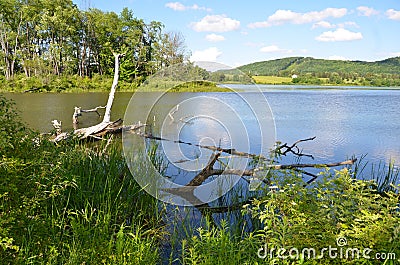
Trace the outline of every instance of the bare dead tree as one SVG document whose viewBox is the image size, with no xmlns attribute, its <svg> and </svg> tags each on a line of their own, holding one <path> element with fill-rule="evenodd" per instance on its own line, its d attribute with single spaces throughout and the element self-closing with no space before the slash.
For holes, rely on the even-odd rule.
<svg viewBox="0 0 400 265">
<path fill-rule="evenodd" d="M 85 139 L 92 138 L 90 139 L 102 140 L 104 135 L 112 133 L 120 133 L 124 130 L 135 131 L 141 128 L 146 125 L 136 125 L 122 126 L 122 121 L 121 119 L 111 122 L 111 111 L 116 91 L 118 85 L 120 57 L 121 59 L 125 54 L 118 54 L 113 52 L 115 62 L 114 77 L 111 89 L 108 98 L 107 104 L 105 107 L 101 106 L 91 109 L 83 110 L 79 107 L 75 107 L 73 117 L 73 124 L 77 125 L 78 121 L 78 117 L 84 112 L 96 112 L 100 117 L 99 109 L 105 108 L 105 113 L 102 122 L 96 125 L 89 127 L 84 128 L 76 129 L 71 133 L 61 133 L 60 128 L 56 128 L 58 133 L 56 137 L 52 141 L 57 143 L 58 142 L 66 139 L 72 136 L 75 136 L 82 140 Z M 53 125 L 61 124 L 61 122 L 54 122 L 53 120 Z"/>
</svg>

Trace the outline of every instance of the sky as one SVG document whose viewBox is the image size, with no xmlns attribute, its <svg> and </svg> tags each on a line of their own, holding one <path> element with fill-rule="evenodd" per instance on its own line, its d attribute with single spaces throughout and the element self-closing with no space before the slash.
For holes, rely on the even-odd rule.
<svg viewBox="0 0 400 265">
<path fill-rule="evenodd" d="M 165 1 L 161 0 L 73 0 L 82 9 L 93 8 L 120 13 L 123 8 L 127 7 L 133 11 L 135 16 L 147 22 L 158 21 L 164 24 L 164 32 L 180 32 L 184 37 L 187 48 L 191 53 L 190 61 L 208 61 L 221 63 L 233 67 L 255 62 L 288 57 L 298 56 L 328 59 L 372 61 L 382 60 L 391 57 L 400 56 L 400 0 L 369 0 L 365 1 L 355 0 L 325 0 L 321 1 L 309 0 L 286 0 L 274 1 L 268 0 L 260 1 L 218 0 L 214 1 L 196 0 Z"/>
</svg>

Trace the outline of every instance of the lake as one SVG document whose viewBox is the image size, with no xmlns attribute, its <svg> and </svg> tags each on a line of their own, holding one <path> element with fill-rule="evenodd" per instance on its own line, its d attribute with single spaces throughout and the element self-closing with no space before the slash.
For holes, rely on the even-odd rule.
<svg viewBox="0 0 400 265">
<path fill-rule="evenodd" d="M 273 86 L 259 86 L 268 102 L 272 111 L 276 127 L 276 139 L 283 142 L 291 143 L 300 139 L 316 136 L 316 140 L 300 144 L 304 152 L 314 155 L 314 161 L 307 161 L 317 163 L 342 161 L 354 155 L 358 157 L 367 155 L 366 160 L 374 163 L 385 162 L 391 160 L 400 161 L 400 90 L 356 90 L 340 87 L 325 89 L 304 89 L 304 87 L 291 87 L 291 89 Z M 33 94 L 5 94 L 9 98 L 15 100 L 17 107 L 21 113 L 22 119 L 31 127 L 44 133 L 52 130 L 51 121 L 55 119 L 62 121 L 64 130 L 72 130 L 72 117 L 74 105 L 87 109 L 106 104 L 108 93 L 50 94 Z M 199 96 L 235 103 L 234 93 L 168 93 L 157 105 L 158 112 L 169 113 L 176 102 L 183 102 Z M 213 124 L 205 122 L 193 127 L 187 131 L 183 130 L 179 137 L 186 137 L 185 141 L 198 141 L 206 138 L 207 134 L 215 134 L 218 130 L 218 123 Z M 123 118 L 132 93 L 117 93 L 112 110 L 112 119 Z M 255 86 L 243 85 L 232 85 L 235 89 L 243 91 L 249 101 L 258 101 L 261 95 L 255 92 Z M 102 120 L 94 113 L 86 113 L 80 119 L 80 126 L 85 127 L 97 123 Z M 226 140 L 225 135 L 220 135 L 219 141 L 215 143 L 215 135 L 205 144 L 212 143 L 222 146 Z M 251 140 L 257 139 L 253 144 L 250 140 L 250 147 L 253 152 L 259 150 L 259 138 L 250 136 Z M 148 107 L 145 99 L 151 94 L 143 93 L 141 103 L 137 110 Z M 215 107 L 214 113 L 225 112 L 222 108 Z M 251 132 L 253 126 L 251 122 L 245 127 Z M 205 108 L 209 108 L 207 101 L 201 101 Z M 188 106 L 198 105 L 189 101 Z"/>
</svg>

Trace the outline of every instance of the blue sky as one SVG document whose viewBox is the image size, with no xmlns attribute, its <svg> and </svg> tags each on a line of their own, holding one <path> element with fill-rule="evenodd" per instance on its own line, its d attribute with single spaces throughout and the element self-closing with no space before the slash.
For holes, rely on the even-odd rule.
<svg viewBox="0 0 400 265">
<path fill-rule="evenodd" d="M 162 22 L 165 26 L 164 31 L 180 32 L 184 35 L 187 48 L 192 52 L 191 61 L 214 61 L 234 67 L 253 62 L 293 56 L 310 56 L 315 58 L 353 60 L 373 61 L 385 59 L 389 57 L 400 56 L 400 0 L 353 1 L 335 0 L 325 0 L 321 1 L 309 0 L 253 1 L 236 1 L 220 0 L 214 1 L 194 0 L 167 1 L 145 0 L 115 0 L 111 1 L 101 0 L 73 0 L 80 8 L 85 9 L 90 6 L 105 11 L 112 11 L 119 13 L 125 6 L 134 11 L 135 16 L 149 22 L 153 20 Z"/>
</svg>

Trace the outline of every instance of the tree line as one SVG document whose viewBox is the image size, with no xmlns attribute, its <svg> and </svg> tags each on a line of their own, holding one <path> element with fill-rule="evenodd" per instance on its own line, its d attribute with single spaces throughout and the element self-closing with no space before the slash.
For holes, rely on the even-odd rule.
<svg viewBox="0 0 400 265">
<path fill-rule="evenodd" d="M 125 53 L 124 59 L 121 63 L 121 79 L 127 81 L 135 81 L 139 82 L 163 67 L 182 62 L 187 59 L 188 55 L 183 37 L 180 33 L 172 32 L 164 32 L 164 26 L 161 22 L 153 21 L 147 23 L 142 19 L 136 18 L 132 10 L 125 7 L 119 15 L 114 12 L 106 12 L 93 8 L 86 10 L 81 10 L 70 0 L 0 0 L 0 70 L 7 80 L 11 80 L 16 74 L 21 74 L 27 77 L 53 75 L 59 76 L 72 75 L 84 77 L 91 77 L 95 74 L 102 75 L 111 75 L 114 65 L 112 52 Z"/>
<path fill-rule="evenodd" d="M 250 76 L 267 76 L 290 77 L 296 74 L 297 78 L 292 79 L 292 83 L 305 84 L 323 84 L 381 86 L 400 86 L 400 57 L 389 58 L 381 61 L 371 62 L 315 59 L 310 57 L 290 57 L 281 59 L 252 63 L 238 68 Z"/>
</svg>

